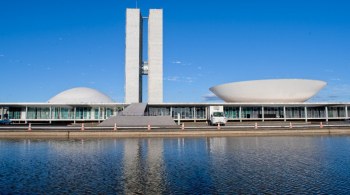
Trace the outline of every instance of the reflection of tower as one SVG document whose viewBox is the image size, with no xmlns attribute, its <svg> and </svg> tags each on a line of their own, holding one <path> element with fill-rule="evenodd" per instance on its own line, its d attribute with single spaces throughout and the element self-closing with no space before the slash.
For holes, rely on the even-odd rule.
<svg viewBox="0 0 350 195">
<path fill-rule="evenodd" d="M 163 145 L 163 139 L 158 138 L 160 139 L 153 138 L 155 139 L 148 139 L 147 161 L 147 176 L 146 180 L 148 185 L 147 185 L 145 190 L 145 194 L 164 194 L 164 189 L 158 187 L 165 183 L 164 178 L 164 166 Z"/>
<path fill-rule="evenodd" d="M 124 189 L 124 194 L 131 194 L 140 193 L 144 190 L 141 184 L 143 183 L 142 173 L 141 162 L 142 158 L 140 154 L 140 144 L 137 139 L 128 139 L 125 141 L 124 148 L 124 163 L 123 171 L 125 180 Z"/>
<path fill-rule="evenodd" d="M 126 18 L 126 39 L 125 62 L 125 103 L 137 103 L 142 102 L 142 75 L 148 75 L 148 103 L 163 103 L 163 13 L 162 9 L 151 9 L 149 13 L 148 22 L 148 62 L 143 61 L 143 57 L 142 53 L 143 49 L 142 43 L 143 41 L 142 28 L 144 20 L 139 9 L 127 9 Z"/>
<path fill-rule="evenodd" d="M 164 178 L 164 170 L 163 143 L 163 139 L 149 139 L 145 140 L 146 142 L 136 139 L 127 139 L 124 143 L 123 175 L 125 180 L 124 187 L 124 194 L 164 194 L 163 188 L 158 187 L 165 183 Z"/>
</svg>

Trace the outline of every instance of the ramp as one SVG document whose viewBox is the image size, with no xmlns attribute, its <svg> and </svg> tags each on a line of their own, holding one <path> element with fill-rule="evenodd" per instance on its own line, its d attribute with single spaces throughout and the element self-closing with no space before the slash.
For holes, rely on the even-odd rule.
<svg viewBox="0 0 350 195">
<path fill-rule="evenodd" d="M 124 109 L 121 114 L 123 116 L 144 116 L 145 111 L 147 104 L 145 103 L 133 103 L 131 104 Z"/>
<path fill-rule="evenodd" d="M 98 125 L 98 126 L 107 127 L 111 127 L 117 124 L 117 126 L 128 127 L 144 127 L 148 125 L 160 127 L 163 126 L 175 126 L 176 124 L 171 116 L 144 116 L 147 104 L 145 103 L 132 103 L 124 109 L 121 114 L 118 115 L 107 119 Z"/>
</svg>

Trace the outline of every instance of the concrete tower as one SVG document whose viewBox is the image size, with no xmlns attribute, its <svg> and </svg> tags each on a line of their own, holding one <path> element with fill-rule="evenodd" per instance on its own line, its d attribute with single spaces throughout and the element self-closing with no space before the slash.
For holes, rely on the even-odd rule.
<svg viewBox="0 0 350 195">
<path fill-rule="evenodd" d="M 148 27 L 148 67 L 149 65 L 148 72 L 148 103 L 163 103 L 163 24 L 163 11 L 160 9 L 152 9 L 149 14 Z"/>
<path fill-rule="evenodd" d="M 162 9 L 151 9 L 149 12 L 149 17 L 142 17 L 139 9 L 127 9 L 126 18 L 126 40 L 125 63 L 125 103 L 138 103 L 142 102 L 142 75 L 148 75 L 148 103 L 163 103 L 163 13 Z M 143 20 L 148 19 L 148 62 L 144 62 L 142 53 L 143 49 L 142 44 L 143 40 L 142 31 Z"/>
<path fill-rule="evenodd" d="M 126 16 L 126 37 L 125 60 L 125 103 L 135 103 L 142 102 L 142 73 L 140 68 L 142 64 L 142 19 L 141 14 L 139 9 L 127 9 Z"/>
</svg>

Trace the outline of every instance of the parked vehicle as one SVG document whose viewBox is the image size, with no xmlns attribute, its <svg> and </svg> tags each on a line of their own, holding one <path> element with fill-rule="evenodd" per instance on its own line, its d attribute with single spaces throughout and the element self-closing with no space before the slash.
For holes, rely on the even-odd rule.
<svg viewBox="0 0 350 195">
<path fill-rule="evenodd" d="M 216 125 L 220 124 L 221 125 L 225 125 L 227 122 L 227 118 L 225 116 L 223 106 L 209 106 L 208 124 L 211 125 Z"/>
<path fill-rule="evenodd" d="M 0 120 L 0 125 L 8 125 L 12 123 L 12 121 L 8 119 L 2 119 L 4 120 Z"/>
</svg>

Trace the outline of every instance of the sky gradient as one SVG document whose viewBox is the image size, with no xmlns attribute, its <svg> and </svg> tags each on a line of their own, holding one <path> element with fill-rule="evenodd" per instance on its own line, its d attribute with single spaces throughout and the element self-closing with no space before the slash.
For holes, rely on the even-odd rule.
<svg viewBox="0 0 350 195">
<path fill-rule="evenodd" d="M 350 7 L 350 2 L 337 0 L 287 0 L 283 1 L 223 0 L 209 1 L 189 0 L 138 0 L 137 5 L 145 16 L 150 8 L 164 8 L 164 102 L 195 102 L 218 101 L 209 91 L 210 87 L 221 83 L 261 79 L 290 78 L 317 79 L 326 81 L 328 85 L 310 101 L 315 102 L 350 102 Z M 0 1 L 0 61 L 1 83 L 0 102 L 45 102 L 59 92 L 75 87 L 92 87 L 108 95 L 117 102 L 124 102 L 125 8 L 135 8 L 136 0 L 106 0 L 102 1 L 92 0 L 87 1 L 79 0 L 54 0 L 50 1 L 38 0 L 25 1 L 21 0 Z"/>
</svg>

